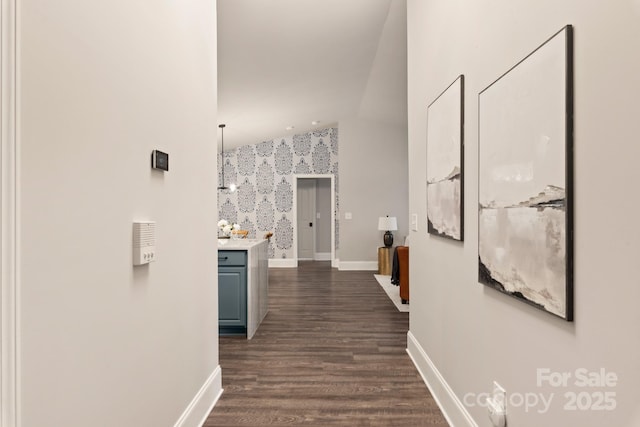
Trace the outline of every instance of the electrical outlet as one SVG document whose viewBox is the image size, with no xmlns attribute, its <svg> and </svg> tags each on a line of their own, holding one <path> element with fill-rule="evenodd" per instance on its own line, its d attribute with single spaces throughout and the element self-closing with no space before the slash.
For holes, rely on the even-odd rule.
<svg viewBox="0 0 640 427">
<path fill-rule="evenodd" d="M 506 427 L 506 390 L 495 381 L 493 383 L 493 388 L 491 397 L 487 398 L 487 408 L 489 417 L 494 427 Z"/>
<path fill-rule="evenodd" d="M 493 400 L 497 403 L 501 405 L 505 410 L 506 412 L 506 390 L 495 381 L 493 383 Z"/>
</svg>

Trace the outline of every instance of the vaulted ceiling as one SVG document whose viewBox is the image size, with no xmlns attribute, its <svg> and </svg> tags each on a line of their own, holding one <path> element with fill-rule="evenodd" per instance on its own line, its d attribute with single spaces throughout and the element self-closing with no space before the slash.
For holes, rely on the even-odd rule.
<svg viewBox="0 0 640 427">
<path fill-rule="evenodd" d="M 347 118 L 358 117 L 406 126 L 406 2 L 402 0 L 218 0 L 218 121 L 225 124 L 225 149 L 333 125 Z"/>
</svg>

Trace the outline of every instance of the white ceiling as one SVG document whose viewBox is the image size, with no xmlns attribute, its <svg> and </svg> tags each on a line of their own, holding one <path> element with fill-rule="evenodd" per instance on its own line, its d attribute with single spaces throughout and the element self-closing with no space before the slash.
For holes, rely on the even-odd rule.
<svg viewBox="0 0 640 427">
<path fill-rule="evenodd" d="M 406 0 L 218 0 L 218 122 L 226 124 L 224 139 L 226 149 L 333 125 L 346 118 L 359 117 L 406 125 Z M 311 125 L 313 120 L 320 121 L 318 125 Z M 294 126 L 294 130 L 285 130 L 289 126 Z"/>
</svg>

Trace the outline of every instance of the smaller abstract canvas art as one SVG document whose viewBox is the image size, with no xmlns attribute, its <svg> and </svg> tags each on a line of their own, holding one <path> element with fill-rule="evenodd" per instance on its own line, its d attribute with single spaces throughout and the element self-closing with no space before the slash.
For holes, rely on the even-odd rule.
<svg viewBox="0 0 640 427">
<path fill-rule="evenodd" d="M 446 88 L 427 108 L 427 159 L 426 163 L 427 183 L 427 225 L 428 233 L 459 241 L 463 241 L 463 172 L 464 76 L 460 75 L 457 79 Z"/>
</svg>

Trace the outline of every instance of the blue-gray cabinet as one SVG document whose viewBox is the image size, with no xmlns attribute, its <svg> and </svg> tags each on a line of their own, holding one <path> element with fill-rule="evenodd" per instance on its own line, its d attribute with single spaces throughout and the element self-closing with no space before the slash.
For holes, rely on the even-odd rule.
<svg viewBox="0 0 640 427">
<path fill-rule="evenodd" d="M 219 333 L 223 335 L 240 334 L 244 335 L 247 331 L 247 251 L 241 250 L 234 250 L 228 251 L 220 250 L 218 253 L 218 284 L 219 294 L 218 298 L 219 312 Z"/>
<path fill-rule="evenodd" d="M 268 241 L 264 239 L 218 239 L 218 260 L 219 318 L 219 327 L 221 335 L 244 335 L 248 340 L 253 337 L 262 321 L 267 314 L 269 306 L 268 297 Z"/>
</svg>

